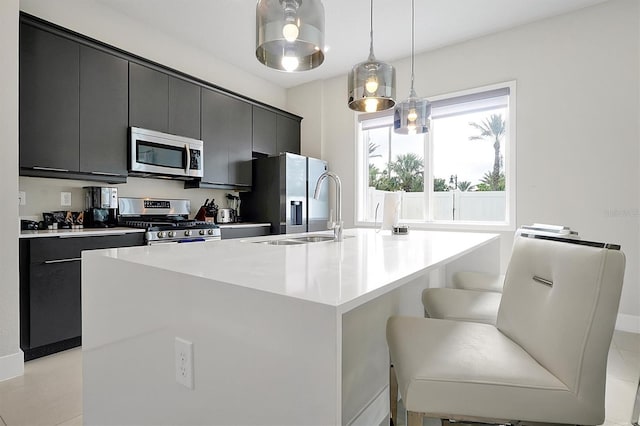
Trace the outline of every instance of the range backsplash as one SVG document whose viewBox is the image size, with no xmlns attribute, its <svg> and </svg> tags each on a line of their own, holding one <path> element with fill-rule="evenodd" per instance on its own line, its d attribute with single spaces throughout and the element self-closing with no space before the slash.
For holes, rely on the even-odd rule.
<svg viewBox="0 0 640 426">
<path fill-rule="evenodd" d="M 19 214 L 22 219 L 42 220 L 42 212 L 62 210 L 77 211 L 84 211 L 84 195 L 83 186 L 114 186 L 118 188 L 118 197 L 137 197 L 150 196 L 160 198 L 168 198 L 187 199 L 191 200 L 191 218 L 195 215 L 202 204 L 206 199 L 214 198 L 220 207 L 227 207 L 226 193 L 238 194 L 227 190 L 205 189 L 183 189 L 183 181 L 129 177 L 126 184 L 112 185 L 86 181 L 29 177 L 19 177 L 19 190 L 26 193 L 26 204 L 19 206 Z M 61 206 L 61 192 L 71 192 L 71 206 Z"/>
</svg>

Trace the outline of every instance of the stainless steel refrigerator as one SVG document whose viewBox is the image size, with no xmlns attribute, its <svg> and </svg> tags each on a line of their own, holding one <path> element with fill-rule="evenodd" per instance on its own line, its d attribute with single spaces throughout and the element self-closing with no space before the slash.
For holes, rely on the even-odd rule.
<svg viewBox="0 0 640 426">
<path fill-rule="evenodd" d="M 284 153 L 277 156 L 261 158 L 253 160 L 253 179 L 251 192 L 240 192 L 243 219 L 252 222 L 271 222 L 271 234 L 283 234 L 307 232 L 326 230 L 329 217 L 328 188 L 328 181 L 324 180 L 318 201 L 313 197 L 316 183 L 320 175 L 327 170 L 327 163 L 322 160 L 289 153 Z"/>
</svg>

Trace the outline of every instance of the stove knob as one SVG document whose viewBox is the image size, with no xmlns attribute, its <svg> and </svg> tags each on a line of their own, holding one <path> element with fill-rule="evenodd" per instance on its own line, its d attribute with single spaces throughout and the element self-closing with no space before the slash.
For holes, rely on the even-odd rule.
<svg viewBox="0 0 640 426">
<path fill-rule="evenodd" d="M 157 237 L 160 238 L 164 238 L 165 234 L 165 232 L 164 231 L 160 231 L 157 233 Z"/>
<path fill-rule="evenodd" d="M 206 231 L 203 229 L 202 228 L 199 232 L 200 235 L 205 235 Z"/>
<path fill-rule="evenodd" d="M 185 236 L 191 236 L 192 232 L 191 230 L 185 230 L 184 233 Z"/>
<path fill-rule="evenodd" d="M 175 237 L 175 232 L 173 231 L 169 231 L 168 233 L 168 237 L 171 238 Z"/>
<path fill-rule="evenodd" d="M 209 235 L 213 235 L 214 232 L 213 229 L 209 229 L 208 232 Z"/>
</svg>

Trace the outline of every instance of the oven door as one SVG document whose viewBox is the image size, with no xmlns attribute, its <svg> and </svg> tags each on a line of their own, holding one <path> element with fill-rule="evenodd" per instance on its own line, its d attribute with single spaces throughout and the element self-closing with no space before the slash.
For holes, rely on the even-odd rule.
<svg viewBox="0 0 640 426">
<path fill-rule="evenodd" d="M 130 162 L 129 172 L 145 174 L 150 173 L 162 175 L 188 177 L 203 177 L 203 158 L 202 153 L 203 145 L 202 141 L 139 128 L 131 127 L 130 134 L 130 150 L 129 154 Z"/>
</svg>

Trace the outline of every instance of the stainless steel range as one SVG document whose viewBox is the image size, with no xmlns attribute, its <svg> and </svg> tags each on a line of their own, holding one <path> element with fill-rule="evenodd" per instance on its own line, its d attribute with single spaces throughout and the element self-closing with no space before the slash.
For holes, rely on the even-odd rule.
<svg viewBox="0 0 640 426">
<path fill-rule="evenodd" d="M 181 199 L 135 198 L 119 197 L 118 201 L 119 215 L 119 226 L 125 226 L 146 229 L 145 235 L 147 244 L 199 242 L 213 241 L 222 239 L 219 227 L 214 223 L 187 219 L 190 212 L 190 201 Z"/>
</svg>

